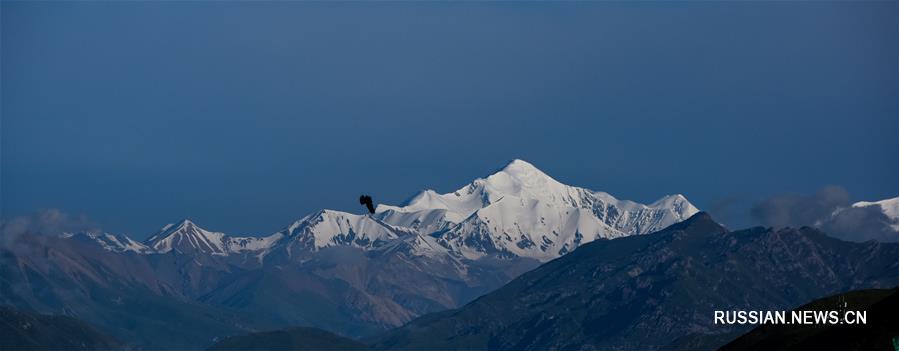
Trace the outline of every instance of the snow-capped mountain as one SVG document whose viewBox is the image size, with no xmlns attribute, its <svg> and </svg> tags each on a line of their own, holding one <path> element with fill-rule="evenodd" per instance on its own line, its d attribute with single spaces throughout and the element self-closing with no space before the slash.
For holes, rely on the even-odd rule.
<svg viewBox="0 0 899 351">
<path fill-rule="evenodd" d="M 121 253 L 125 252 L 146 253 L 154 252 L 153 249 L 141 243 L 136 241 L 125 235 L 117 234 L 84 232 L 79 232 L 75 233 L 63 233 L 62 237 L 71 239 L 97 243 L 106 250 Z"/>
<path fill-rule="evenodd" d="M 499 171 L 485 178 L 479 179 L 452 193 L 440 194 L 432 190 L 425 190 L 400 207 L 379 205 L 375 215 L 385 223 L 434 232 L 440 243 L 451 251 L 473 259 L 494 253 L 534 258 L 543 261 L 552 259 L 571 251 L 581 244 L 601 238 L 615 238 L 629 235 L 650 233 L 686 219 L 699 211 L 681 195 L 669 195 L 649 205 L 617 199 L 610 194 L 562 184 L 524 160 L 514 160 Z"/>
<path fill-rule="evenodd" d="M 331 210 L 321 210 L 297 221 L 278 234 L 288 238 L 285 242 L 293 242 L 304 248 L 315 250 L 335 246 L 351 246 L 366 249 L 380 248 L 405 236 L 414 235 L 415 231 L 400 227 L 395 227 L 384 223 L 368 215 L 360 215 Z"/>
<path fill-rule="evenodd" d="M 281 234 L 277 233 L 264 237 L 234 237 L 218 232 L 214 232 L 203 229 L 188 219 L 184 219 L 176 224 L 169 224 L 165 226 L 157 233 L 146 240 L 144 245 L 156 253 L 167 253 L 174 250 L 180 253 L 202 253 L 225 256 L 234 253 L 248 252 L 266 250 L 281 238 Z"/>
<path fill-rule="evenodd" d="M 234 236 L 204 228 L 187 219 L 166 226 L 141 243 L 123 235 L 82 233 L 44 240 L 24 240 L 15 253 L 1 257 L 17 257 L 12 267 L 36 267 L 45 271 L 12 270 L 14 281 L 37 285 L 23 291 L 53 291 L 56 295 L 35 294 L 32 300 L 59 314 L 57 300 L 77 301 L 81 313 L 109 308 L 109 316 L 97 316 L 91 321 L 114 327 L 122 323 L 121 302 L 131 311 L 172 308 L 179 313 L 156 313 L 162 321 L 178 320 L 183 311 L 195 311 L 193 323 L 205 326 L 211 334 L 192 337 L 199 341 L 258 328 L 309 325 L 359 337 L 400 326 L 423 314 L 459 307 L 551 259 L 563 255 L 592 240 L 648 233 L 688 218 L 698 210 L 680 195 L 667 196 L 648 205 L 618 199 L 606 193 L 562 184 L 525 161 L 515 160 L 493 174 L 475 180 L 455 192 L 443 194 L 427 189 L 400 206 L 379 205 L 374 214 L 356 214 L 326 209 L 314 212 L 267 236 Z M 150 320 L 139 328 L 158 328 L 158 335 L 172 335 L 180 326 Z M 54 268 L 46 265 L 46 253 L 52 251 Z M 43 289 L 44 281 L 57 285 L 59 289 Z M 236 314 L 241 322 L 226 322 Z M 73 245 L 73 239 L 92 244 Z M 46 278 L 31 279 L 39 272 Z"/>
<path fill-rule="evenodd" d="M 608 193 L 562 184 L 526 161 L 514 160 L 498 171 L 475 180 L 453 192 L 423 191 L 399 206 L 379 205 L 374 214 L 360 208 L 364 215 L 330 210 L 316 211 L 267 236 L 233 236 L 203 228 L 188 219 L 166 226 L 142 243 L 123 235 L 83 233 L 47 238 L 19 236 L 15 245 L 0 256 L 12 270 L 3 271 L 27 299 L 22 306 L 41 306 L 50 312 L 90 316 L 91 322 L 113 328 L 134 322 L 132 315 L 153 308 L 157 319 L 138 320 L 135 328 L 157 330 L 149 342 L 178 334 L 186 316 L 207 334 L 187 336 L 199 345 L 213 338 L 266 328 L 307 325 L 355 337 L 364 337 L 405 324 L 427 313 L 459 308 L 552 259 L 568 260 L 619 260 L 589 247 L 627 246 L 635 251 L 636 263 L 645 263 L 644 251 L 656 248 L 662 260 L 671 255 L 666 238 L 683 238 L 679 235 L 641 236 L 668 227 L 677 232 L 690 222 L 669 226 L 690 219 L 698 210 L 682 195 L 669 195 L 647 205 L 618 199 Z M 895 231 L 859 234 L 859 218 L 888 225 L 887 216 L 896 219 L 896 198 L 846 208 L 829 227 L 842 228 L 856 241 L 874 240 L 895 241 Z M 615 273 L 629 282 L 640 283 L 628 270 Z M 783 245 L 784 238 L 775 232 L 766 244 Z M 12 290 L 0 289 L 0 301 L 20 301 L 1 294 Z M 641 237 L 607 241 L 603 240 L 636 235 Z M 576 249 L 588 252 L 564 256 Z M 601 242 L 578 248 L 592 240 Z M 865 247 L 881 250 L 877 243 Z"/>
<path fill-rule="evenodd" d="M 547 261 L 567 253 L 587 242 L 653 232 L 688 218 L 699 211 L 682 195 L 668 195 L 649 205 L 618 199 L 607 193 L 562 184 L 526 161 L 514 159 L 499 171 L 484 178 L 480 178 L 451 193 L 440 194 L 433 190 L 422 191 L 401 206 L 379 205 L 373 215 L 361 215 L 331 210 L 322 210 L 306 216 L 274 234 L 261 237 L 236 237 L 203 229 L 189 220 L 165 226 L 142 244 L 126 239 L 127 244 L 110 246 L 111 250 L 145 253 L 167 253 L 173 250 L 179 253 L 202 254 L 225 256 L 236 253 L 256 253 L 259 258 L 279 246 L 284 246 L 289 254 L 297 249 L 311 251 L 334 246 L 349 246 L 367 250 L 386 248 L 399 241 L 417 255 L 448 254 L 467 259 L 478 259 L 486 256 L 531 258 L 540 261 Z"/>
</svg>

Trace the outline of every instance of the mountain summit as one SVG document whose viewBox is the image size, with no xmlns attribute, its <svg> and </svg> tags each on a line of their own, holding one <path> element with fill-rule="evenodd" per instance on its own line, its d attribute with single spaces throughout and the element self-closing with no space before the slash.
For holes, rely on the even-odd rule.
<svg viewBox="0 0 899 351">
<path fill-rule="evenodd" d="M 349 246 L 366 250 L 377 250 L 402 246 L 419 255 L 450 255 L 460 259 L 476 260 L 489 256 L 502 258 L 521 257 L 544 262 L 568 253 L 587 242 L 653 232 L 688 218 L 699 211 L 681 194 L 667 195 L 648 205 L 617 199 L 608 193 L 567 185 L 556 180 L 527 161 L 515 159 L 493 174 L 475 180 L 453 192 L 441 194 L 433 190 L 424 190 L 399 206 L 379 204 L 374 214 L 354 214 L 331 210 L 321 210 L 301 218 L 281 231 L 265 237 L 237 237 L 204 229 L 188 219 L 167 225 L 140 245 L 129 244 L 135 248 L 105 244 L 112 251 L 133 251 L 146 254 L 175 252 L 182 254 L 228 256 L 234 254 L 251 254 L 260 261 L 269 253 L 277 251 L 279 246 L 288 247 L 287 252 L 292 256 L 294 248 L 311 252 L 334 246 Z M 123 237 L 120 241 L 129 243 L 134 241 Z"/>
<path fill-rule="evenodd" d="M 688 218 L 699 211 L 681 194 L 666 196 L 649 205 L 618 199 L 607 193 L 566 185 L 554 179 L 530 163 L 516 158 L 499 171 L 484 178 L 480 178 L 451 193 L 439 194 L 432 190 L 425 190 L 411 199 L 403 206 L 379 205 L 375 215 L 387 224 L 416 228 L 424 232 L 433 232 L 443 246 L 452 252 L 474 260 L 492 254 L 526 257 L 547 261 L 571 251 L 581 244 L 602 238 L 606 239 L 653 232 Z"/>
<path fill-rule="evenodd" d="M 359 338 L 402 325 L 423 314 L 457 308 L 549 260 L 565 255 L 586 243 L 600 239 L 642 235 L 684 220 L 699 211 L 681 195 L 668 195 L 649 205 L 618 199 L 607 193 L 563 184 L 527 162 L 516 159 L 497 171 L 447 194 L 425 190 L 400 206 L 380 205 L 373 214 L 318 210 L 267 236 L 234 236 L 205 228 L 187 219 L 165 226 L 142 243 L 114 234 L 74 234 L 63 237 L 29 241 L 18 246 L 28 248 L 11 252 L 0 250 L 0 267 L 16 267 L 0 271 L 0 279 L 18 290 L 0 289 L 0 303 L 44 312 L 70 313 L 109 330 L 123 339 L 137 340 L 148 349 L 182 349 L 206 343 L 214 337 L 285 326 L 308 325 Z M 182 334 L 183 325 L 192 325 L 190 334 Z M 56 258 L 47 261 L 48 252 Z"/>
<path fill-rule="evenodd" d="M 276 234 L 265 237 L 232 237 L 220 232 L 215 232 L 204 229 L 188 219 L 183 219 L 177 223 L 165 225 L 160 231 L 146 240 L 143 244 L 158 253 L 167 253 L 173 250 L 180 253 L 217 255 L 226 256 L 233 253 L 262 250 L 269 248 L 279 238 Z"/>
</svg>

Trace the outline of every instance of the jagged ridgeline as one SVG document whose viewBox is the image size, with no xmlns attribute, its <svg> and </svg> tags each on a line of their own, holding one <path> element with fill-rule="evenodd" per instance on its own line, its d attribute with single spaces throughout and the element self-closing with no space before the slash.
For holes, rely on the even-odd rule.
<svg viewBox="0 0 899 351">
<path fill-rule="evenodd" d="M 564 185 L 525 161 L 514 160 L 498 171 L 444 195 L 427 189 L 400 206 L 379 205 L 373 215 L 324 210 L 307 215 L 274 234 L 237 236 L 207 230 L 187 219 L 167 226 L 143 242 L 112 233 L 70 233 L 60 237 L 20 236 L 14 244 L 3 248 L 0 265 L 0 303 L 50 313 L 63 313 L 83 319 L 126 341 L 132 341 L 147 349 L 202 348 L 225 336 L 293 326 L 312 326 L 350 337 L 370 336 L 404 324 L 423 314 L 462 306 L 476 297 L 500 287 L 518 275 L 592 241 L 649 233 L 686 219 L 699 211 L 681 195 L 666 196 L 649 205 L 617 199 L 607 193 Z"/>
<path fill-rule="evenodd" d="M 198 252 L 216 255 L 244 254 L 253 253 L 260 261 L 267 255 L 292 241 L 300 241 L 308 251 L 335 246 L 351 246 L 369 249 L 389 246 L 399 241 L 411 241 L 418 251 L 453 255 L 460 258 L 475 259 L 493 255 L 527 257 L 544 262 L 569 252 L 581 244 L 602 238 L 606 239 L 653 232 L 685 219 L 699 211 L 680 194 L 665 196 L 649 205 L 617 199 L 606 193 L 562 184 L 525 161 L 515 159 L 499 171 L 485 178 L 478 179 L 452 193 L 439 194 L 432 190 L 422 191 L 400 206 L 379 205 L 372 217 L 331 210 L 322 210 L 302 218 L 281 231 L 267 236 L 238 237 L 206 230 L 187 220 L 168 225 L 144 242 L 140 243 L 122 235 L 102 234 L 85 234 L 113 252 L 164 253 L 175 250 L 181 253 Z"/>
<path fill-rule="evenodd" d="M 522 275 L 503 287 L 482 297 L 459 309 L 425 316 L 375 339 L 372 348 L 384 350 L 554 350 L 577 349 L 618 350 L 712 350 L 745 332 L 748 326 L 714 325 L 714 310 L 788 310 L 824 296 L 856 289 L 893 287 L 899 285 L 899 243 L 851 243 L 832 238 L 812 228 L 774 230 L 761 227 L 730 232 L 702 212 L 693 217 L 657 233 L 589 243 L 569 254 Z M 881 322 L 870 335 L 881 335 L 895 329 L 895 298 L 879 304 Z M 747 342 L 762 342 L 767 338 L 791 338 L 792 334 L 752 333 Z M 816 340 L 809 339 L 809 345 L 825 345 L 826 334 Z M 683 338 L 696 335 L 691 343 Z"/>
<path fill-rule="evenodd" d="M 714 310 L 788 310 L 825 295 L 856 289 L 899 285 L 899 243 L 854 243 L 837 240 L 811 228 L 773 230 L 759 227 L 738 231 L 728 231 L 703 212 L 654 234 L 590 242 L 572 253 L 527 272 L 496 291 L 486 294 L 461 308 L 422 316 L 403 326 L 366 340 L 368 350 L 564 350 L 568 349 L 609 350 L 714 350 L 744 333 L 750 326 L 714 324 Z M 869 311 L 870 322 L 867 326 L 830 327 L 814 326 L 759 328 L 727 346 L 735 350 L 876 349 L 890 350 L 890 339 L 896 331 L 896 289 L 868 291 L 841 295 L 852 307 Z M 330 337 L 308 331 L 281 330 L 280 343 L 272 343 L 271 333 L 253 333 L 215 344 L 214 350 L 252 349 L 254 344 L 276 349 L 292 349 Z M 834 297 L 803 306 L 802 310 L 836 306 Z"/>
</svg>

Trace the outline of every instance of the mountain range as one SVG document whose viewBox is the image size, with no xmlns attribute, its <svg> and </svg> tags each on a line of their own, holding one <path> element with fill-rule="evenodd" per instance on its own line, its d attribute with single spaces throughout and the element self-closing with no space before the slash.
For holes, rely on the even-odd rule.
<svg viewBox="0 0 899 351">
<path fill-rule="evenodd" d="M 838 240 L 810 227 L 778 229 L 759 227 L 736 231 L 727 230 L 705 213 L 698 213 L 689 219 L 652 234 L 588 243 L 572 253 L 545 264 L 460 308 L 424 315 L 403 326 L 366 340 L 368 350 L 629 350 L 713 350 L 740 336 L 751 326 L 715 325 L 713 315 L 715 310 L 788 310 L 820 297 L 857 289 L 894 287 L 899 284 L 899 244 L 874 242 L 856 243 Z M 894 320 L 895 290 L 878 290 L 873 294 L 862 292 L 849 294 L 853 308 L 870 311 L 871 325 L 830 328 L 848 338 L 829 337 L 820 326 L 788 327 L 761 327 L 727 345 L 732 349 L 793 349 L 794 342 L 825 347 L 839 344 L 849 348 L 865 343 L 885 349 L 890 346 L 889 336 L 898 331 Z M 282 337 L 283 343 L 273 343 L 269 333 L 258 333 L 232 338 L 212 346 L 214 350 L 237 350 L 232 345 L 243 345 L 245 350 L 263 344 L 272 349 L 289 349 L 310 342 L 320 342 L 321 337 L 313 333 L 283 330 L 293 338 Z M 805 309 L 835 306 L 831 297 L 800 308 Z M 874 298 L 858 299 L 859 294 Z"/>
<path fill-rule="evenodd" d="M 399 206 L 379 205 L 374 215 L 362 215 L 330 210 L 316 211 L 288 225 L 282 230 L 266 236 L 236 236 L 208 230 L 187 219 L 166 226 L 143 242 L 119 234 L 82 232 L 53 236 L 24 235 L 0 249 L 0 305 L 71 316 L 93 323 L 119 338 L 148 349 L 201 348 L 224 336 L 290 326 L 313 326 L 354 338 L 375 335 L 429 313 L 459 307 L 545 262 L 567 254 L 586 243 L 654 232 L 690 217 L 699 211 L 682 195 L 670 195 L 648 205 L 617 199 L 606 193 L 564 185 L 523 160 L 514 160 L 498 171 L 445 195 L 426 189 Z"/>
<path fill-rule="evenodd" d="M 899 243 L 850 243 L 829 237 L 812 228 L 784 229 L 754 228 L 732 232 L 716 223 L 704 212 L 685 221 L 653 234 L 590 243 L 569 254 L 522 275 L 500 289 L 481 297 L 460 309 L 437 313 L 417 319 L 378 338 L 375 344 L 380 349 L 532 350 L 569 349 L 633 350 L 662 348 L 691 333 L 718 334 L 738 332 L 740 327 L 713 325 L 713 310 L 777 310 L 790 309 L 822 296 L 862 288 L 885 288 L 899 285 Z"/>
<path fill-rule="evenodd" d="M 683 195 L 667 195 L 648 205 L 617 199 L 607 193 L 562 184 L 525 161 L 515 159 L 498 171 L 446 194 L 426 189 L 398 206 L 380 204 L 372 215 L 320 209 L 267 236 L 239 236 L 208 230 L 187 219 L 166 225 L 142 242 L 120 234 L 83 231 L 58 235 L 21 235 L 0 244 L 0 306 L 77 318 L 141 349 L 203 349 L 215 343 L 221 350 L 256 342 L 258 335 L 267 335 L 265 346 L 314 340 L 372 349 L 654 349 L 713 348 L 746 331 L 738 327 L 710 326 L 711 308 L 738 309 L 792 308 L 816 298 L 853 289 L 899 286 L 899 245 L 873 241 L 858 243 L 836 240 L 813 228 L 727 230 L 691 204 Z M 849 229 L 860 211 L 875 215 L 878 226 L 899 224 L 895 198 L 876 202 L 862 202 L 834 212 L 832 221 Z M 341 337 L 367 340 L 365 345 Z"/>
<path fill-rule="evenodd" d="M 349 246 L 367 251 L 395 247 L 401 242 L 416 254 L 425 256 L 450 255 L 456 258 L 474 260 L 489 256 L 530 258 L 543 262 L 556 258 L 587 242 L 653 232 L 689 217 L 699 211 L 681 194 L 665 196 L 649 205 L 617 199 L 607 193 L 562 184 L 524 160 L 513 160 L 499 171 L 485 178 L 480 178 L 451 193 L 439 194 L 432 190 L 424 190 L 399 206 L 379 204 L 374 215 L 363 215 L 331 210 L 322 210 L 303 217 L 279 232 L 266 236 L 233 236 L 204 229 L 187 219 L 165 226 L 142 243 L 123 235 L 84 233 L 66 234 L 66 238 L 81 234 L 109 251 L 145 254 L 162 254 L 174 251 L 183 254 L 202 254 L 216 256 L 254 256 L 260 263 L 269 254 L 292 245 L 291 250 L 317 251 L 328 247 Z"/>
</svg>

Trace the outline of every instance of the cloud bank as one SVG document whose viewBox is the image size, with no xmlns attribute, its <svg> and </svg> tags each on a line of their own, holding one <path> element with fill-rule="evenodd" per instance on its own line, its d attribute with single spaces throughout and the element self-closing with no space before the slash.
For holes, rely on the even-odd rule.
<svg viewBox="0 0 899 351">
<path fill-rule="evenodd" d="M 16 240 L 19 236 L 27 234 L 32 235 L 58 235 L 67 232 L 94 232 L 99 231 L 99 227 L 92 222 L 84 215 L 73 215 L 57 209 L 51 208 L 37 211 L 27 216 L 19 216 L 0 220 L 0 245 L 7 246 Z"/>
<path fill-rule="evenodd" d="M 851 207 L 850 195 L 846 189 L 838 186 L 827 186 L 810 195 L 794 194 L 783 194 L 770 197 L 755 204 L 750 211 L 753 218 L 762 225 L 776 228 L 810 226 L 818 228 L 829 235 L 843 240 L 861 242 L 871 240 L 887 242 L 899 242 L 899 233 L 892 228 L 893 221 L 882 212 L 879 207 L 874 206 L 861 208 Z"/>
</svg>

